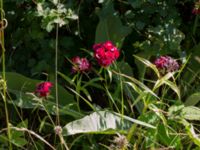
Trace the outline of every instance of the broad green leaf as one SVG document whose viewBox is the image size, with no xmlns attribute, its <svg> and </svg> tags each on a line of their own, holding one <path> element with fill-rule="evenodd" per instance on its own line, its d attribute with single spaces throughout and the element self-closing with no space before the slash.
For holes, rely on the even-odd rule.
<svg viewBox="0 0 200 150">
<path fill-rule="evenodd" d="M 193 106 L 197 104 L 200 100 L 200 92 L 196 92 L 198 93 L 194 93 L 187 98 L 184 104 L 186 105 L 184 106 Z"/>
<path fill-rule="evenodd" d="M 162 110 L 159 109 L 156 105 L 152 104 L 149 105 L 149 110 L 150 108 L 153 112 L 154 110 L 154 112 L 162 121 L 165 126 L 167 126 L 167 121 L 164 115 L 163 116 Z"/>
<path fill-rule="evenodd" d="M 26 139 L 25 140 L 25 136 L 24 138 L 20 137 L 19 136 L 15 137 L 12 136 L 12 139 L 10 141 L 11 143 L 18 147 L 22 147 L 21 148 L 28 143 Z M 4 143 L 6 145 L 9 140 L 8 137 L 2 134 L 0 136 L 0 143 Z"/>
<path fill-rule="evenodd" d="M 43 81 L 39 80 L 36 80 L 29 78 L 17 73 L 11 72 L 7 72 L 6 75 L 6 77 L 8 89 L 9 90 L 19 91 L 23 93 L 30 92 L 34 92 L 37 84 Z M 63 86 L 58 85 L 59 105 L 66 105 L 74 102 L 74 99 L 72 94 L 71 94 L 62 87 Z M 55 94 L 55 86 L 53 86 L 53 88 L 51 90 L 51 94 L 53 98 L 51 99 L 49 99 L 53 101 L 54 102 L 55 102 L 55 98 L 54 100 Z M 54 81 L 50 81 L 53 83 L 54 83 Z"/>
<path fill-rule="evenodd" d="M 18 127 L 21 128 L 19 127 L 28 128 L 28 120 L 26 120 L 28 119 L 24 120 L 17 125 L 17 127 Z"/>
<path fill-rule="evenodd" d="M 16 100 L 11 101 L 11 102 L 19 107 L 24 108 L 36 108 L 36 107 L 42 110 L 44 110 L 44 108 L 51 114 L 56 115 L 56 103 L 52 101 L 48 100 L 43 101 L 43 106 L 41 106 L 41 105 L 37 100 L 33 100 L 34 97 L 33 94 L 20 92 L 18 91 L 13 91 L 13 90 L 9 92 L 11 92 L 16 95 Z M 72 107 L 76 105 L 76 103 L 69 103 L 71 104 L 63 105 L 58 105 L 59 109 L 59 114 L 62 115 L 69 115 L 75 117 L 73 118 L 78 118 L 82 117 L 82 114 L 77 112 L 77 108 L 76 107 Z"/>
<path fill-rule="evenodd" d="M 109 0 L 105 2 L 102 9 L 99 13 L 98 15 L 100 20 L 98 25 L 97 26 L 96 30 L 95 43 L 106 42 L 104 41 L 109 40 L 118 45 L 119 49 L 121 47 L 124 39 L 131 31 L 131 30 L 129 27 L 123 26 L 121 21 L 119 17 L 115 11 L 113 6 L 113 2 L 110 0 Z"/>
<path fill-rule="evenodd" d="M 181 114 L 182 110 L 184 107 L 185 106 L 181 104 L 179 105 L 175 105 L 171 106 L 168 110 L 168 113 L 169 119 L 173 119 L 171 120 L 175 119 L 179 118 L 177 119 L 181 118 Z"/>
<path fill-rule="evenodd" d="M 142 0 L 128 0 L 128 1 L 131 5 L 133 8 L 137 8 L 141 7 L 141 5 L 145 2 Z"/>
<path fill-rule="evenodd" d="M 148 123 L 135 119 L 132 118 L 127 116 L 122 116 L 121 114 L 113 113 L 116 115 L 126 120 L 128 120 L 132 122 L 133 123 L 144 126 L 144 127 L 153 128 L 151 129 L 156 129 L 156 127 Z"/>
<path fill-rule="evenodd" d="M 150 27 L 148 28 L 148 32 L 151 36 L 150 37 L 150 41 L 152 41 L 152 44 L 148 46 L 150 46 L 150 47 L 155 44 L 158 44 L 161 51 L 159 52 L 156 50 L 157 53 L 165 54 L 171 52 L 177 52 L 177 50 L 181 50 L 180 45 L 181 41 L 185 38 L 185 36 L 177 27 L 172 24 L 165 23 L 167 24 L 162 25 L 164 26 L 158 25 L 154 27 Z M 145 50 L 148 51 L 148 49 Z M 150 50 L 149 52 L 151 52 Z"/>
<path fill-rule="evenodd" d="M 92 114 L 88 115 L 83 118 L 69 123 L 63 127 L 63 135 L 65 136 L 77 134 L 82 133 L 101 134 L 113 134 L 117 132 L 123 133 L 127 133 L 128 129 L 131 127 L 132 123 L 134 123 L 148 127 L 153 128 L 155 127 L 147 123 L 137 120 L 131 118 L 126 116 L 122 116 L 119 114 L 113 112 L 105 111 L 99 111 L 97 112 L 93 112 Z"/>
<path fill-rule="evenodd" d="M 17 137 L 18 138 L 13 138 L 11 141 L 13 144 L 19 147 L 22 147 L 28 143 L 28 142 L 25 138 Z"/>
<path fill-rule="evenodd" d="M 157 137 L 159 141 L 169 147 L 177 150 L 180 149 L 180 135 L 179 137 L 178 133 L 175 133 L 171 132 L 174 134 L 168 134 L 168 130 L 167 127 L 161 124 L 159 124 L 158 127 Z"/>
<path fill-rule="evenodd" d="M 33 108 L 37 107 L 41 109 L 43 109 L 43 107 L 41 107 L 37 101 L 33 100 L 34 97 L 36 97 L 33 93 L 35 90 L 37 84 L 43 81 L 39 80 L 34 80 L 30 78 L 28 78 L 20 74 L 11 72 L 7 72 L 6 74 L 7 86 L 9 92 L 15 95 L 10 102 L 22 108 Z M 69 92 L 59 85 L 58 85 L 59 105 L 60 110 L 60 114 L 65 114 L 70 115 L 76 118 L 80 118 L 81 115 L 76 113 L 74 113 L 73 109 L 67 108 L 66 110 L 66 106 L 73 104 L 74 104 L 74 99 L 73 95 L 69 93 Z M 51 90 L 51 94 L 49 98 L 43 102 L 44 105 L 49 112 L 49 113 L 54 114 L 55 114 L 56 110 L 56 102 L 54 96 L 55 98 L 55 89 L 54 86 Z"/>
<path fill-rule="evenodd" d="M 117 66 L 120 70 L 120 73 L 121 71 L 124 75 L 125 74 L 129 76 L 133 76 L 133 71 L 131 67 L 128 63 L 124 61 L 119 61 L 121 62 L 117 62 Z"/>
<path fill-rule="evenodd" d="M 185 119 L 190 120 L 198 120 L 199 122 L 200 118 L 200 109 L 196 107 L 192 106 L 187 106 L 189 107 L 184 107 L 182 110 L 182 114 Z"/>
</svg>

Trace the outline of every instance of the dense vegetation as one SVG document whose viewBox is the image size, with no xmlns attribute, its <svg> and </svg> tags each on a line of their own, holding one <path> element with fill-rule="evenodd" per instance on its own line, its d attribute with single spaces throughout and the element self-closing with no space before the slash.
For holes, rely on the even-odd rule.
<svg viewBox="0 0 200 150">
<path fill-rule="evenodd" d="M 19 150 L 23 149 L 34 150 L 52 149 L 57 150 L 116 150 L 161 149 L 165 150 L 172 149 L 198 150 L 200 146 L 199 128 L 200 112 L 199 104 L 200 98 L 200 16 L 200 1 L 195 0 L 72 0 L 0 0 L 1 18 L 0 26 L 1 66 L 0 91 L 1 95 L 0 108 L 0 149 Z"/>
</svg>

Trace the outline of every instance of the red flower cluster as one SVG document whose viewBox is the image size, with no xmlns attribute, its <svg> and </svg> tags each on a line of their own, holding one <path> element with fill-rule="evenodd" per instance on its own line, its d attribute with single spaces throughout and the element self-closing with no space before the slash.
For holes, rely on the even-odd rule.
<svg viewBox="0 0 200 150">
<path fill-rule="evenodd" d="M 50 82 L 43 82 L 37 85 L 35 93 L 38 95 L 40 96 L 38 97 L 46 97 L 50 92 L 50 88 L 52 88 L 53 84 Z"/>
<path fill-rule="evenodd" d="M 91 67 L 91 65 L 87 59 L 88 58 L 81 58 L 78 56 L 75 57 L 71 59 L 71 60 L 73 64 L 72 69 L 72 73 L 80 72 L 84 72 L 89 70 Z"/>
<path fill-rule="evenodd" d="M 111 41 L 107 41 L 104 43 L 100 43 L 93 45 L 93 48 L 95 52 L 94 51 L 94 56 L 98 62 L 100 66 L 106 67 L 110 65 L 118 58 L 120 54 L 118 50 L 113 44 Z"/>
<path fill-rule="evenodd" d="M 197 1 L 195 4 L 194 9 L 193 7 L 192 13 L 196 15 L 200 14 L 200 1 Z"/>
<path fill-rule="evenodd" d="M 169 56 L 162 56 L 158 58 L 157 58 L 154 63 L 158 69 L 162 74 L 165 74 L 169 72 L 173 72 L 178 70 L 179 69 L 179 65 L 177 61 Z"/>
</svg>

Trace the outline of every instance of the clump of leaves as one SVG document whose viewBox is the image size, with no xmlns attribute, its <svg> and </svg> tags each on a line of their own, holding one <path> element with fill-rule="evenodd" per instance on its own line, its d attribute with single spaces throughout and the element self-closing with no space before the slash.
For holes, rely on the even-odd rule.
<svg viewBox="0 0 200 150">
<path fill-rule="evenodd" d="M 55 26 L 55 24 L 58 24 L 60 28 L 61 27 L 65 25 L 68 25 L 70 20 L 77 20 L 78 18 L 78 17 L 75 13 L 71 8 L 67 8 L 64 4 L 58 2 L 60 1 L 56 0 L 52 0 L 49 2 L 41 2 L 37 3 L 37 15 L 42 17 L 42 28 L 46 29 L 49 32 L 51 32 Z"/>
</svg>

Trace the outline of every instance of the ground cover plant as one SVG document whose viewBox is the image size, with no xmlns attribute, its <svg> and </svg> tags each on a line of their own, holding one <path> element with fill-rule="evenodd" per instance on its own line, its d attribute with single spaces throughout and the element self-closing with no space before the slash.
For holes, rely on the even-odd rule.
<svg viewBox="0 0 200 150">
<path fill-rule="evenodd" d="M 199 104 L 200 98 L 200 22 L 199 18 L 200 12 L 200 1 L 195 0 L 66 0 L 0 0 L 1 19 L 0 24 L 1 69 L 0 84 L 0 121 L 0 149 L 19 150 L 44 150 L 48 149 L 59 150 L 139 150 L 147 149 L 158 150 L 186 150 L 198 150 L 200 146 L 199 128 L 200 112 Z"/>
</svg>

